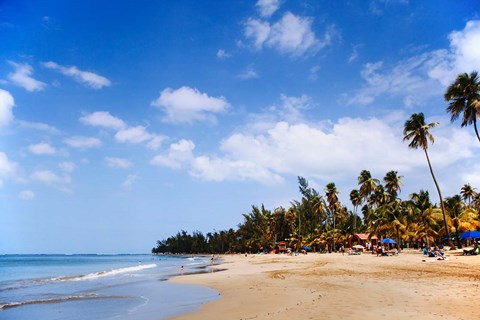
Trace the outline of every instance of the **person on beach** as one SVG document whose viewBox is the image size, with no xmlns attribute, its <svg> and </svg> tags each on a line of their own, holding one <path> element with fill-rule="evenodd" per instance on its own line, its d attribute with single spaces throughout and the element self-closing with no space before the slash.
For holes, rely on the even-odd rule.
<svg viewBox="0 0 480 320">
<path fill-rule="evenodd" d="M 211 255 L 210 260 L 210 266 L 213 266 L 214 261 L 214 257 L 215 256 Z"/>
</svg>

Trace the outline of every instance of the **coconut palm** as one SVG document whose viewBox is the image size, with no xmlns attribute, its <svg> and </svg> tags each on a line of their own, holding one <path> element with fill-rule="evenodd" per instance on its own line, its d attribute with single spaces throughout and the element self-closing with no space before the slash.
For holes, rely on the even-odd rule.
<svg viewBox="0 0 480 320">
<path fill-rule="evenodd" d="M 369 198 L 376 188 L 380 183 L 379 179 L 372 178 L 370 171 L 366 170 L 362 170 L 358 178 L 359 192 L 361 198 L 363 202 L 367 204 L 367 210 L 364 216 L 364 222 L 367 226 L 369 223 L 369 219 L 371 212 L 371 206 L 369 202 Z"/>
<path fill-rule="evenodd" d="M 430 246 L 430 238 L 432 234 L 436 235 L 434 228 L 436 221 L 435 217 L 438 210 L 434 208 L 430 200 L 428 191 L 421 190 L 419 193 L 414 193 L 410 195 L 410 200 L 409 204 L 411 209 L 413 209 L 419 223 L 415 229 L 417 234 L 421 239 L 425 239 L 427 248 L 431 247 Z"/>
<path fill-rule="evenodd" d="M 401 186 L 403 186 L 403 182 L 402 184 L 401 179 L 404 176 L 399 176 L 397 171 L 392 170 L 392 171 L 387 172 L 383 180 L 385 184 L 385 188 L 388 193 L 390 194 L 391 198 L 392 201 L 397 198 L 398 195 L 401 191 Z"/>
<path fill-rule="evenodd" d="M 461 192 L 460 193 L 464 201 L 468 201 L 468 206 L 470 207 L 472 200 L 475 199 L 478 194 L 475 190 L 477 190 L 469 185 L 471 184 L 466 184 L 461 188 Z"/>
<path fill-rule="evenodd" d="M 451 220 L 452 225 L 455 232 L 455 237 L 457 240 L 457 246 L 461 247 L 460 238 L 459 240 L 460 233 L 459 226 L 461 217 L 465 211 L 466 207 L 464 201 L 463 203 L 462 198 L 460 195 L 456 195 L 452 197 L 447 197 L 445 200 L 445 207 L 448 214 Z"/>
<path fill-rule="evenodd" d="M 380 182 L 378 179 L 372 178 L 370 171 L 366 170 L 362 170 L 358 178 L 358 184 L 360 187 L 359 192 L 364 201 L 367 201 L 370 195 L 370 194 L 374 192 L 376 186 L 380 184 Z"/>
<path fill-rule="evenodd" d="M 445 210 L 441 191 L 433 171 L 427 150 L 429 140 L 433 145 L 434 141 L 434 137 L 429 131 L 440 123 L 434 122 L 427 124 L 425 122 L 424 113 L 417 113 L 412 115 L 405 123 L 403 132 L 404 136 L 403 140 L 406 141 L 411 140 L 408 146 L 413 149 L 418 149 L 419 147 L 423 149 L 426 157 L 431 174 L 439 196 L 442 214 L 443 216 L 444 226 L 448 242 L 451 247 L 454 247 L 450 235 L 448 228 Z"/>
<path fill-rule="evenodd" d="M 473 124 L 477 138 L 480 142 L 480 136 L 477 127 L 477 118 L 480 113 L 480 82 L 477 71 L 474 71 L 469 74 L 463 73 L 458 75 L 454 83 L 451 84 L 444 95 L 445 100 L 449 102 L 449 106 L 447 108 L 447 112 L 451 114 L 451 121 L 454 121 L 463 115 L 462 120 L 461 127 Z"/>
<path fill-rule="evenodd" d="M 335 252 L 335 241 L 336 215 L 338 212 L 340 208 L 340 203 L 338 197 L 339 192 L 336 187 L 335 183 L 328 183 L 325 189 L 328 206 L 328 208 L 332 216 L 334 234 L 333 232 L 333 243 L 334 249 L 333 249 Z"/>
<path fill-rule="evenodd" d="M 353 207 L 354 205 L 354 213 L 356 217 L 357 215 L 357 210 L 360 205 L 361 205 L 362 201 L 359 191 L 356 189 L 355 189 L 350 192 L 350 202 L 351 200 Z M 354 230 L 356 230 L 356 223 L 357 219 L 356 218 L 352 221 L 354 221 Z"/>
</svg>

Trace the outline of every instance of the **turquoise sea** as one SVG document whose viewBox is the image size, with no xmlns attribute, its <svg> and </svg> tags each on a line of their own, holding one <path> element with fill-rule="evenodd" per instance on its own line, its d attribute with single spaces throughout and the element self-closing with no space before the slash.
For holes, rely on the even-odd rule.
<svg viewBox="0 0 480 320">
<path fill-rule="evenodd" d="M 141 255 L 0 255 L 0 319 L 31 320 L 76 320 L 97 319 L 136 320 L 157 320 L 196 310 L 201 304 L 218 298 L 218 293 L 206 287 L 176 284 L 165 281 L 170 277 L 192 272 L 209 272 L 209 257 L 180 257 Z"/>
</svg>

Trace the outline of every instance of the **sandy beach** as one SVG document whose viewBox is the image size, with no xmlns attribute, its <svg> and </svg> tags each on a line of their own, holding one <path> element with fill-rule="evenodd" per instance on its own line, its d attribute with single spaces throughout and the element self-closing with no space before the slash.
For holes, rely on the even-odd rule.
<svg viewBox="0 0 480 320">
<path fill-rule="evenodd" d="M 206 304 L 199 311 L 172 318 L 176 320 L 189 319 L 207 320 L 288 319 L 388 319 L 478 319 L 478 302 L 480 298 L 480 256 L 462 256 L 460 251 L 446 252 L 447 260 L 440 261 L 433 258 L 424 257 L 419 251 L 405 250 L 397 256 L 379 257 L 366 253 L 360 255 L 324 254 L 311 253 L 297 256 L 281 255 L 221 255 L 222 263 L 214 268 L 226 268 L 221 272 L 189 275 L 172 278 L 172 282 L 204 285 L 217 290 L 221 295 L 220 299 Z"/>
</svg>

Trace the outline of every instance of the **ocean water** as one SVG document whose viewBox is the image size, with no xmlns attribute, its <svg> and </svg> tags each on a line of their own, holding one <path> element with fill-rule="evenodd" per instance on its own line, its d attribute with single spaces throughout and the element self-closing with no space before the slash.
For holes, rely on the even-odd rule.
<svg viewBox="0 0 480 320">
<path fill-rule="evenodd" d="M 143 320 L 157 320 L 196 310 L 204 303 L 218 298 L 218 293 L 206 287 L 171 283 L 166 281 L 169 277 L 192 272 L 211 272 L 209 257 L 175 257 L 144 255 L 0 255 L 0 320 L 32 320 L 84 320 L 88 319 Z"/>
</svg>

